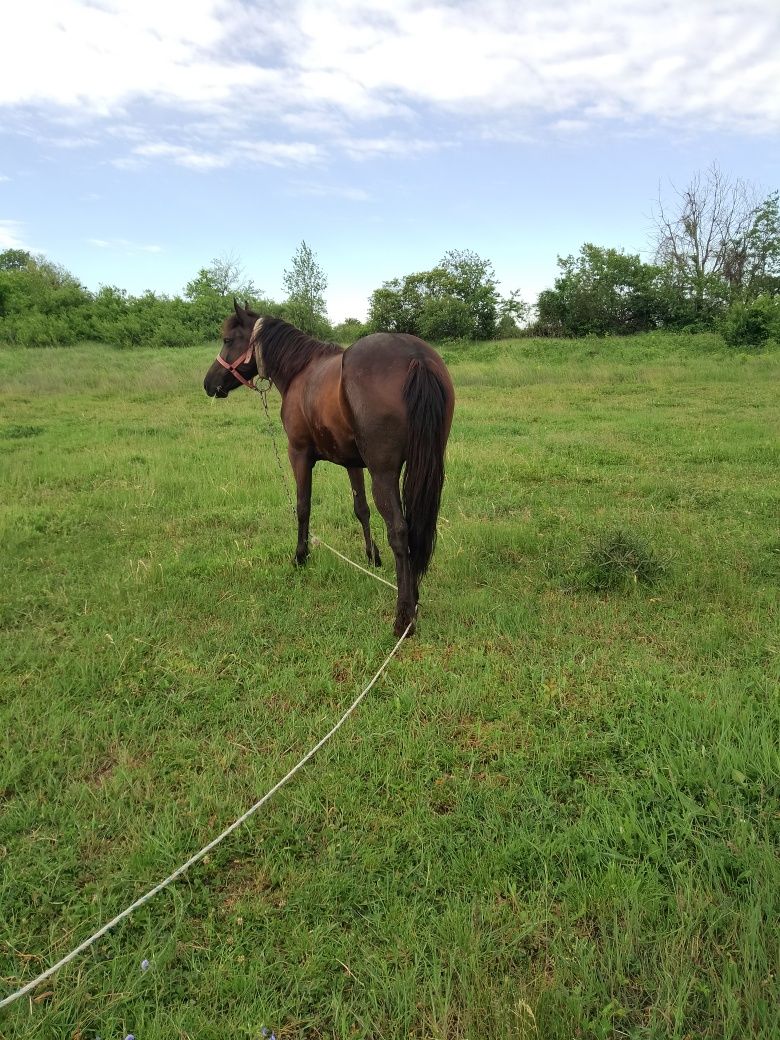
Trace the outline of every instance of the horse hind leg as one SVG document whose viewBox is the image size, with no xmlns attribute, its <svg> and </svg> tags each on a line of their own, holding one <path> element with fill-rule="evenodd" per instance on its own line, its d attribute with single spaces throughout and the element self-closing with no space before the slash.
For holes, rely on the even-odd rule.
<svg viewBox="0 0 780 1040">
<path fill-rule="evenodd" d="M 410 625 L 409 635 L 414 634 L 417 603 L 415 584 L 411 571 L 408 541 L 408 531 L 402 508 L 397 473 L 372 474 L 372 492 L 376 505 L 386 524 L 389 542 L 395 558 L 396 568 L 396 577 L 398 589 L 394 629 L 396 636 L 400 637 Z"/>
<path fill-rule="evenodd" d="M 370 523 L 370 512 L 366 498 L 363 468 L 347 468 L 352 488 L 354 511 L 357 518 L 361 525 L 364 535 L 366 555 L 369 563 L 377 567 L 381 567 L 381 558 L 377 547 L 371 536 Z"/>
</svg>

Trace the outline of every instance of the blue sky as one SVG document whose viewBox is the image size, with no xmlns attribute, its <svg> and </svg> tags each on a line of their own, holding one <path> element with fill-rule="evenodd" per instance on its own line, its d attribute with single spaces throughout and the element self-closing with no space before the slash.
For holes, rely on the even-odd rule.
<svg viewBox="0 0 780 1040">
<path fill-rule="evenodd" d="M 93 290 L 102 284 L 175 293 L 216 256 L 236 256 L 258 288 L 272 298 L 283 298 L 282 275 L 302 238 L 312 247 L 328 277 L 327 304 L 332 320 L 365 316 L 369 294 L 386 279 L 432 267 L 448 249 L 471 249 L 492 261 L 504 292 L 517 289 L 530 301 L 556 277 L 556 255 L 576 252 L 585 240 L 651 255 L 652 212 L 660 188 L 666 198 L 712 162 L 768 192 L 780 184 L 780 0 L 590 0 L 430 0 L 363 0 L 188 0 L 187 6 L 155 0 L 29 0 L 5 17 L 0 42 L 0 248 L 25 247 L 64 265 Z"/>
</svg>

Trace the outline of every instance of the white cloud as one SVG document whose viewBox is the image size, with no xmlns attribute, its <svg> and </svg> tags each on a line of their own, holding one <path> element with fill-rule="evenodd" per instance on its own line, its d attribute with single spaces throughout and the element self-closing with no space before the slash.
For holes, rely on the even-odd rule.
<svg viewBox="0 0 780 1040">
<path fill-rule="evenodd" d="M 317 198 L 338 198 L 355 202 L 368 202 L 372 196 L 364 189 L 337 185 L 305 183 L 298 183 L 289 185 L 288 193 L 297 196 L 305 196 Z"/>
<path fill-rule="evenodd" d="M 162 142 L 157 142 L 138 146 L 133 149 L 133 154 L 141 158 L 169 158 L 177 164 L 194 169 L 203 170 L 219 168 L 228 165 L 228 159 L 223 156 L 198 152 L 186 147 Z"/>
<path fill-rule="evenodd" d="M 91 238 L 86 240 L 88 244 L 96 248 L 121 252 L 127 254 L 148 253 L 153 254 L 162 253 L 162 246 L 154 244 L 140 244 L 121 238 L 105 239 L 95 238 Z"/>
<path fill-rule="evenodd" d="M 769 135 L 780 131 L 780 92 L 776 88 L 780 30 L 780 5 L 774 0 L 686 0 L 615 0 L 597 5 L 571 0 L 478 0 L 429 0 L 295 0 L 248 5 L 237 0 L 191 0 L 183 16 L 180 7 L 147 0 L 30 0 L 17 8 L 0 41 L 0 108 L 30 111 L 89 127 L 89 134 L 73 133 L 54 142 L 63 147 L 91 144 L 102 117 L 122 121 L 103 128 L 130 149 L 116 165 L 163 160 L 208 171 L 248 160 L 281 164 L 311 162 L 338 148 L 355 159 L 441 146 L 452 139 L 454 123 L 460 137 L 526 139 L 537 131 L 567 134 L 604 123 L 631 132 L 648 123 L 690 131 L 721 130 Z M 228 150 L 221 145 L 229 131 L 236 146 Z"/>
<path fill-rule="evenodd" d="M 237 87 L 262 80 L 263 70 L 210 51 L 223 38 L 227 22 L 220 17 L 220 4 L 211 0 L 190 0 L 185 14 L 179 6 L 144 0 L 119 0 L 103 6 L 77 0 L 33 0 L 17 8 L 0 41 L 0 104 L 51 102 L 64 107 L 107 114 L 137 97 L 201 104 L 228 99 Z"/>
<path fill-rule="evenodd" d="M 164 141 L 155 141 L 136 145 L 129 156 L 111 160 L 111 164 L 121 169 L 130 169 L 143 165 L 148 161 L 156 159 L 167 159 L 178 165 L 192 169 L 206 171 L 225 167 L 241 162 L 278 166 L 293 164 L 307 165 L 317 161 L 321 153 L 317 145 L 307 142 L 242 141 L 209 146 L 191 147 Z"/>
<path fill-rule="evenodd" d="M 19 221 L 13 220 L 4 220 L 0 219 L 0 249 L 25 248 L 23 240 L 20 236 L 23 225 Z"/>
<path fill-rule="evenodd" d="M 578 134 L 584 132 L 590 128 L 591 124 L 585 119 L 560 119 L 551 124 L 552 129 L 568 135 Z"/>
<path fill-rule="evenodd" d="M 69 150 L 73 150 L 98 145 L 100 139 L 94 135 L 79 135 L 81 136 L 63 137 L 59 137 L 53 136 L 48 139 L 48 143 L 58 148 Z"/>
<path fill-rule="evenodd" d="M 339 145 L 348 156 L 354 160 L 359 161 L 388 156 L 396 156 L 407 157 L 445 146 L 443 141 L 436 142 L 433 138 L 421 139 L 392 135 L 394 136 L 372 138 L 348 137 L 342 137 L 339 141 Z"/>
</svg>

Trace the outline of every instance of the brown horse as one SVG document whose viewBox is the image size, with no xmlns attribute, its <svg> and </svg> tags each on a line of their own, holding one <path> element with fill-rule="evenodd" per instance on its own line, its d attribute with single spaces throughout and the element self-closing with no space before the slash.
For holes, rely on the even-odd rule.
<svg viewBox="0 0 780 1040">
<path fill-rule="evenodd" d="M 435 546 L 437 520 L 444 478 L 444 454 L 453 416 L 454 392 L 450 376 L 441 358 L 427 343 L 411 335 L 381 332 L 362 338 L 347 349 L 316 340 L 281 319 L 259 315 L 234 303 L 235 312 L 224 321 L 222 350 L 204 378 L 204 389 L 210 397 L 221 397 L 258 375 L 274 384 L 282 396 L 281 418 L 288 438 L 288 452 L 297 487 L 298 542 L 294 562 L 303 565 L 308 555 L 312 470 L 317 461 L 326 460 L 346 467 L 352 487 L 355 513 L 362 526 L 369 563 L 382 564 L 370 533 L 363 469 L 369 469 L 374 501 L 385 522 L 395 560 L 398 591 L 394 631 L 399 637 L 415 621 L 419 583 L 428 568 Z M 405 464 L 402 488 L 398 484 Z"/>
</svg>

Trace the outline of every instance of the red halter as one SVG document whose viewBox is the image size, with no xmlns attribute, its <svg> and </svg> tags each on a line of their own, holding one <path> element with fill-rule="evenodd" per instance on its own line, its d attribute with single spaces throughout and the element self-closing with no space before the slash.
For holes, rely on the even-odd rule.
<svg viewBox="0 0 780 1040">
<path fill-rule="evenodd" d="M 238 367 L 251 361 L 253 354 L 253 349 L 251 342 L 245 353 L 241 357 L 231 364 L 218 355 L 216 359 L 219 364 L 223 367 L 238 381 L 250 389 L 259 392 L 261 391 L 252 381 L 248 380 L 237 371 Z"/>
</svg>

